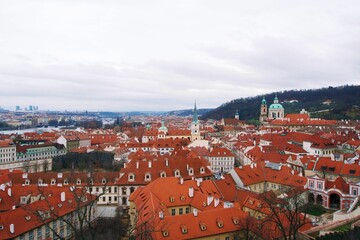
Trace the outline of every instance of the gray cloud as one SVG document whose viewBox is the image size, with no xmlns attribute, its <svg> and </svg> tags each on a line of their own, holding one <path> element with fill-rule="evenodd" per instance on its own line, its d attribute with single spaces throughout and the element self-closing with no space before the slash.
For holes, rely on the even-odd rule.
<svg viewBox="0 0 360 240">
<path fill-rule="evenodd" d="M 225 4 L 218 0 L 184 1 L 169 2 L 164 0 L 122 1 L 79 0 L 71 1 L 14 1 L 6 0 L 0 2 L 0 106 L 13 109 L 15 105 L 39 105 L 41 109 L 96 110 L 166 110 L 191 108 L 196 98 L 200 107 L 215 107 L 233 99 L 281 90 L 325 87 L 330 85 L 359 84 L 360 18 L 358 11 L 360 4 L 357 0 L 345 3 L 339 0 L 303 1 L 299 2 L 283 1 L 229 1 Z"/>
</svg>

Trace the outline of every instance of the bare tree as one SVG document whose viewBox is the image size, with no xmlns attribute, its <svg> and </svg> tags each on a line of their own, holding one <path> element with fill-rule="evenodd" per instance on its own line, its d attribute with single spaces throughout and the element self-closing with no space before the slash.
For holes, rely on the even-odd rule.
<svg viewBox="0 0 360 240">
<path fill-rule="evenodd" d="M 102 239 L 98 236 L 103 236 L 107 234 L 103 230 L 101 226 L 105 222 L 118 225 L 114 227 L 119 230 L 119 233 L 113 232 L 112 235 L 117 237 L 124 232 L 123 224 L 120 220 L 119 213 L 117 216 L 118 219 L 103 219 L 99 220 L 96 214 L 97 202 L 107 191 L 106 181 L 99 189 L 103 190 L 94 194 L 89 193 L 91 188 L 93 188 L 93 180 L 91 175 L 89 175 L 85 184 L 79 185 L 75 174 L 71 173 L 72 178 L 68 180 L 68 185 L 62 189 L 58 189 L 61 193 L 61 198 L 59 191 L 56 197 L 50 188 L 48 191 L 47 186 L 39 186 L 38 188 L 41 196 L 40 199 L 46 204 L 42 204 L 39 208 L 28 207 L 28 211 L 30 211 L 36 215 L 37 219 L 41 222 L 52 232 L 53 236 L 59 239 L 66 239 L 51 223 L 57 221 L 66 226 L 66 228 L 71 229 L 72 234 L 75 239 L 83 240 L 88 239 Z M 71 215 L 67 214 L 64 217 L 61 207 L 65 205 L 71 209 Z M 113 239 L 111 236 L 106 239 Z"/>
<path fill-rule="evenodd" d="M 263 219 L 262 224 L 263 231 L 268 230 L 269 224 L 275 226 L 279 231 L 282 239 L 291 240 L 296 240 L 298 231 L 306 225 L 311 223 L 307 216 L 307 214 L 302 212 L 304 206 L 306 202 L 305 193 L 304 189 L 298 188 L 294 188 L 287 192 L 283 194 L 278 197 L 271 191 L 260 195 L 260 200 L 265 203 L 262 207 L 267 208 L 268 212 L 267 216 Z"/>
</svg>

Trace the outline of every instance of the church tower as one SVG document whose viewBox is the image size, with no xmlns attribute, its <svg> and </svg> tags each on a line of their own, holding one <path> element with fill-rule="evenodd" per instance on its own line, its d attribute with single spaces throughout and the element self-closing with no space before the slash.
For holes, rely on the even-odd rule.
<svg viewBox="0 0 360 240">
<path fill-rule="evenodd" d="M 238 109 L 236 109 L 235 118 L 235 119 L 239 120 L 239 116 Z"/>
<path fill-rule="evenodd" d="M 268 115 L 268 119 L 272 120 L 275 119 L 280 118 L 284 118 L 284 109 L 282 105 L 279 102 L 277 95 L 276 94 L 273 102 L 274 103 L 270 105 Z"/>
<path fill-rule="evenodd" d="M 195 103 L 193 112 L 193 120 L 191 124 L 191 141 L 200 140 L 200 127 L 199 127 L 197 111 L 196 102 Z"/>
<path fill-rule="evenodd" d="M 259 120 L 261 124 L 262 123 L 266 121 L 267 119 L 267 114 L 268 116 L 267 109 L 267 103 L 265 98 L 264 96 L 261 103 L 260 112 L 260 116 Z"/>
</svg>

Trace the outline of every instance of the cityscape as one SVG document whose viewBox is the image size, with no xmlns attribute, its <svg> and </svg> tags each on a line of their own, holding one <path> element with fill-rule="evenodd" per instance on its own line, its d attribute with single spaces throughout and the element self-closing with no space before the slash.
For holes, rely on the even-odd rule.
<svg viewBox="0 0 360 240">
<path fill-rule="evenodd" d="M 334 0 L 302 1 L 186 0 L 176 1 L 154 0 L 123 1 L 79 0 L 66 1 L 2 0 L 0 7 L 0 240 L 246 240 L 358 240 L 360 235 L 360 53 L 360 2 Z"/>
<path fill-rule="evenodd" d="M 351 120 L 340 120 L 313 118 L 305 109 L 298 113 L 288 113 L 283 104 L 287 103 L 274 94 L 272 99 L 263 98 L 258 103 L 258 124 L 254 125 L 239 117 L 241 111 L 237 109 L 232 116 L 219 119 L 203 119 L 198 114 L 198 103 L 194 104 L 191 115 L 183 116 L 163 114 L 156 115 L 113 116 L 84 112 L 41 112 L 35 107 L 24 110 L 6 111 L 0 114 L 3 125 L 12 126 L 12 130 L 5 130 L 0 136 L 0 200 L 1 239 L 139 239 L 315 239 L 340 232 L 342 237 L 353 235 L 359 217 L 360 127 L 359 119 Z"/>
</svg>

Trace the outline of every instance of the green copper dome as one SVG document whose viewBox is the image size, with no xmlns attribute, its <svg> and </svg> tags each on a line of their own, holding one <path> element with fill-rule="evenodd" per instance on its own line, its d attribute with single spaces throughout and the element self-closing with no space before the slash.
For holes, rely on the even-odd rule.
<svg viewBox="0 0 360 240">
<path fill-rule="evenodd" d="M 274 100 L 273 104 L 271 104 L 269 108 L 272 109 L 283 109 L 283 107 L 279 102 L 277 95 L 276 94 Z"/>
<path fill-rule="evenodd" d="M 283 109 L 283 106 L 282 105 L 278 103 L 273 103 L 275 104 L 271 104 L 269 108 L 272 109 Z"/>
</svg>

